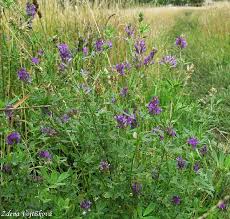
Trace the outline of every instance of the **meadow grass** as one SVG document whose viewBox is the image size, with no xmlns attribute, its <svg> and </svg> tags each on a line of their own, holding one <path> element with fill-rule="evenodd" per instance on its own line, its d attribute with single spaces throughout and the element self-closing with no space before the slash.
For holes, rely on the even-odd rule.
<svg viewBox="0 0 230 219">
<path fill-rule="evenodd" d="M 229 123 L 228 119 L 229 103 L 229 29 L 228 14 L 229 4 L 221 4 L 210 7 L 195 8 L 191 7 L 171 7 L 159 8 L 133 7 L 129 9 L 121 9 L 117 8 L 106 10 L 101 6 L 91 9 L 87 1 L 80 7 L 62 6 L 55 1 L 40 0 L 39 3 L 40 19 L 37 13 L 30 28 L 29 17 L 25 12 L 26 1 L 5 5 L 1 13 L 0 87 L 1 95 L 0 109 L 1 178 L 0 211 L 19 212 L 20 216 L 29 212 L 41 210 L 55 218 L 182 218 L 193 218 L 228 219 L 230 157 L 229 152 Z M 183 49 L 175 45 L 176 38 L 183 35 L 189 45 Z M 138 52 L 135 48 L 139 39 L 145 40 L 147 52 Z M 154 64 L 143 63 L 153 48 L 159 49 L 154 56 Z M 162 58 L 170 54 L 176 61 L 176 67 L 172 62 L 164 63 Z M 125 29 L 129 23 L 136 32 L 128 38 Z M 18 72 L 25 74 L 23 67 L 29 73 L 29 78 L 20 78 Z M 33 57 L 39 58 L 39 64 L 30 61 Z M 125 65 L 123 73 L 117 64 Z M 85 46 L 89 51 L 84 54 Z M 37 54 L 40 49 L 44 54 Z M 99 40 L 103 40 L 102 47 Z"/>
</svg>

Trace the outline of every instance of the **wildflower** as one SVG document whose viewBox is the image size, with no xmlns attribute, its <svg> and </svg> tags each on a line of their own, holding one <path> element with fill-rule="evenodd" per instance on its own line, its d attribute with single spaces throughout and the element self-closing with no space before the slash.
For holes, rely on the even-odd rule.
<svg viewBox="0 0 230 219">
<path fill-rule="evenodd" d="M 139 54 L 143 54 L 146 50 L 146 48 L 145 41 L 143 39 L 141 39 L 137 41 L 134 46 L 135 46 L 135 50 L 136 54 L 141 55 Z"/>
<path fill-rule="evenodd" d="M 26 12 L 27 16 L 34 18 L 35 14 L 36 16 L 37 10 L 37 9 L 35 5 L 31 3 L 27 2 L 26 5 Z"/>
<path fill-rule="evenodd" d="M 68 114 L 64 114 L 61 118 L 62 123 L 67 123 L 68 122 L 70 118 Z"/>
<path fill-rule="evenodd" d="M 91 205 L 92 207 L 92 202 L 88 200 L 83 200 L 80 204 L 80 208 L 84 209 L 82 210 L 90 211 Z"/>
<path fill-rule="evenodd" d="M 38 55 L 39 56 L 43 56 L 44 52 L 41 48 L 40 51 L 39 49 L 37 53 Z"/>
<path fill-rule="evenodd" d="M 125 87 L 121 89 L 120 94 L 122 97 L 126 97 L 128 93 L 128 89 L 129 88 Z"/>
<path fill-rule="evenodd" d="M 178 196 L 173 196 L 172 199 L 172 203 L 176 205 L 179 205 L 181 202 L 181 198 Z"/>
<path fill-rule="evenodd" d="M 175 137 L 176 136 L 176 132 L 173 128 L 169 127 L 166 129 L 168 135 L 172 137 Z"/>
<path fill-rule="evenodd" d="M 164 56 L 160 62 L 158 63 L 162 64 L 166 64 L 174 68 L 176 67 L 177 63 L 177 61 L 175 57 L 170 55 L 166 55 L 168 56 Z"/>
<path fill-rule="evenodd" d="M 41 130 L 42 133 L 50 137 L 51 137 L 57 134 L 56 130 L 53 129 L 49 127 L 42 127 Z"/>
<path fill-rule="evenodd" d="M 150 114 L 158 115 L 159 114 L 163 111 L 162 110 L 159 106 L 159 101 L 158 97 L 155 96 L 155 98 L 154 96 L 148 105 L 148 109 Z"/>
<path fill-rule="evenodd" d="M 112 41 L 108 41 L 107 44 L 107 46 L 110 50 L 112 47 Z"/>
<path fill-rule="evenodd" d="M 59 71 L 63 72 L 66 68 L 67 67 L 64 63 L 60 63 L 62 64 L 59 64 Z"/>
<path fill-rule="evenodd" d="M 19 143 L 21 138 L 20 134 L 17 132 L 13 132 L 7 136 L 7 144 L 9 145 L 13 145 Z"/>
<path fill-rule="evenodd" d="M 31 78 L 29 73 L 27 72 L 25 68 L 21 68 L 18 72 L 18 74 L 17 72 L 19 80 L 26 82 L 31 82 Z"/>
<path fill-rule="evenodd" d="M 140 195 L 142 188 L 142 184 L 138 183 L 139 182 L 134 182 L 131 187 L 134 195 Z"/>
<path fill-rule="evenodd" d="M 192 146 L 192 147 L 194 150 L 199 142 L 195 137 L 192 137 L 188 139 L 187 142 L 188 144 Z"/>
<path fill-rule="evenodd" d="M 99 165 L 99 170 L 105 172 L 109 170 L 110 166 L 111 165 L 107 162 L 109 161 L 102 160 Z"/>
<path fill-rule="evenodd" d="M 52 156 L 51 155 L 48 151 L 41 151 L 40 150 L 39 155 L 41 158 L 51 159 Z"/>
<path fill-rule="evenodd" d="M 128 37 L 132 37 L 134 34 L 134 28 L 130 25 L 132 24 L 130 24 L 125 27 L 126 34 L 127 32 Z"/>
<path fill-rule="evenodd" d="M 200 166 L 198 162 L 196 162 L 193 167 L 193 169 L 197 174 L 198 170 L 199 172 Z"/>
<path fill-rule="evenodd" d="M 12 166 L 9 164 L 4 164 L 2 168 L 2 171 L 5 173 L 10 174 L 12 171 Z"/>
<path fill-rule="evenodd" d="M 83 51 L 84 56 L 87 56 L 89 51 L 88 48 L 89 47 L 83 47 L 82 51 Z"/>
<path fill-rule="evenodd" d="M 72 55 L 67 44 L 59 44 L 58 47 L 60 56 L 62 60 L 62 62 L 66 63 L 67 62 L 71 61 Z"/>
<path fill-rule="evenodd" d="M 34 57 L 31 59 L 32 63 L 36 65 L 40 63 L 40 60 L 36 57 Z"/>
<path fill-rule="evenodd" d="M 6 117 L 10 120 L 13 118 L 13 112 L 12 108 L 13 110 L 13 105 L 7 105 L 5 109 L 5 113 Z"/>
<path fill-rule="evenodd" d="M 199 149 L 200 154 L 203 156 L 205 156 L 205 154 L 207 154 L 208 149 L 206 145 L 203 146 L 203 147 Z"/>
<path fill-rule="evenodd" d="M 101 52 L 103 50 L 104 42 L 102 39 L 98 39 L 95 44 L 95 47 L 97 52 Z"/>
<path fill-rule="evenodd" d="M 182 49 L 187 47 L 187 43 L 185 39 L 186 38 L 184 38 L 180 36 L 176 38 L 176 45 Z"/>
<path fill-rule="evenodd" d="M 224 201 L 220 201 L 217 206 L 219 209 L 224 210 L 226 209 L 226 203 L 225 205 Z"/>
<path fill-rule="evenodd" d="M 120 128 L 124 128 L 128 126 L 129 124 L 131 128 L 134 128 L 135 127 L 137 122 L 136 123 L 136 118 L 135 114 L 131 115 L 121 114 L 117 115 L 116 114 L 115 118 L 117 121 L 119 129 Z"/>
<path fill-rule="evenodd" d="M 115 67 L 117 72 L 122 76 L 125 75 L 126 71 L 126 70 L 130 69 L 130 64 L 128 62 L 124 62 L 124 63 L 117 64 Z"/>
<path fill-rule="evenodd" d="M 164 140 L 164 131 L 160 128 L 162 127 L 156 126 L 158 127 L 153 128 L 153 131 L 152 129 L 153 134 L 157 135 L 157 137 L 158 135 L 161 141 Z"/>
<path fill-rule="evenodd" d="M 179 156 L 179 157 L 176 158 L 177 161 L 177 165 L 178 169 L 182 169 L 185 168 L 186 162 L 187 161 L 183 160 L 183 158 Z"/>
<path fill-rule="evenodd" d="M 144 58 L 144 65 L 154 64 L 152 63 L 154 63 L 153 60 L 155 53 L 156 55 L 157 50 L 155 49 L 153 49 L 148 56 Z"/>
</svg>

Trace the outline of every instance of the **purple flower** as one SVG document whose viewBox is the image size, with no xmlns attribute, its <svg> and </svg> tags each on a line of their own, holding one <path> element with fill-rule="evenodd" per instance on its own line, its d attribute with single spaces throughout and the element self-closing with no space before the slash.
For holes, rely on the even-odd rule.
<svg viewBox="0 0 230 219">
<path fill-rule="evenodd" d="M 116 98 L 114 97 L 112 97 L 111 102 L 114 103 L 116 102 Z"/>
<path fill-rule="evenodd" d="M 179 157 L 176 158 L 177 161 L 177 165 L 178 169 L 182 169 L 185 168 L 186 162 L 187 161 L 183 160 L 183 158 L 179 156 Z"/>
<path fill-rule="evenodd" d="M 180 36 L 181 37 L 177 37 L 176 40 L 176 45 L 182 49 L 187 47 L 187 43 L 185 39 L 186 38 L 184 38 Z"/>
<path fill-rule="evenodd" d="M 71 61 L 72 55 L 67 44 L 59 44 L 58 47 L 60 56 L 62 60 L 62 62 L 66 63 L 67 62 Z"/>
<path fill-rule="evenodd" d="M 203 146 L 203 147 L 199 149 L 200 154 L 203 156 L 205 156 L 205 154 L 207 154 L 208 149 L 206 145 Z"/>
<path fill-rule="evenodd" d="M 154 96 L 148 105 L 148 109 L 150 114 L 157 115 L 161 113 L 162 111 L 162 110 L 159 106 L 159 101 L 158 97 L 155 96 L 155 98 Z"/>
<path fill-rule="evenodd" d="M 39 56 L 43 56 L 44 52 L 41 48 L 40 51 L 39 49 L 37 53 L 38 55 Z"/>
<path fill-rule="evenodd" d="M 126 26 L 125 28 L 126 34 L 127 32 L 128 37 L 132 37 L 134 34 L 134 29 L 130 24 Z"/>
<path fill-rule="evenodd" d="M 142 54 L 146 51 L 146 47 L 144 39 L 141 39 L 137 41 L 134 46 L 135 46 L 135 52 L 140 55 L 141 54 Z"/>
<path fill-rule="evenodd" d="M 17 72 L 19 80 L 26 82 L 31 82 L 31 78 L 29 73 L 27 72 L 25 68 L 21 68 L 18 72 L 18 74 Z"/>
<path fill-rule="evenodd" d="M 31 62 L 32 60 L 32 63 L 36 65 L 40 63 L 40 62 L 39 58 L 35 57 L 32 57 Z"/>
<path fill-rule="evenodd" d="M 169 127 L 165 130 L 167 130 L 167 134 L 172 137 L 176 137 L 176 132 L 173 128 Z"/>
<path fill-rule="evenodd" d="M 124 76 L 126 72 L 126 70 L 129 70 L 131 66 L 130 65 L 128 62 L 124 62 L 124 63 L 117 64 L 115 67 L 116 71 L 122 76 Z"/>
<path fill-rule="evenodd" d="M 95 48 L 97 52 L 101 52 L 103 50 L 104 42 L 102 39 L 98 39 L 95 44 Z"/>
<path fill-rule="evenodd" d="M 131 115 L 121 114 L 117 115 L 116 114 L 115 118 L 118 124 L 119 129 L 120 128 L 124 128 L 130 125 L 131 128 L 134 128 L 136 126 L 136 122 L 137 123 L 135 114 Z"/>
<path fill-rule="evenodd" d="M 156 126 L 158 127 L 153 128 L 153 131 L 152 129 L 153 134 L 157 135 L 157 137 L 158 135 L 161 141 L 164 140 L 164 131 L 160 128 L 162 127 Z"/>
<path fill-rule="evenodd" d="M 125 87 L 123 88 L 122 88 L 120 92 L 120 96 L 125 97 L 126 97 L 128 93 L 128 89 L 129 88 Z"/>
<path fill-rule="evenodd" d="M 66 68 L 67 66 L 63 63 L 59 64 L 58 68 L 59 66 L 59 71 L 63 72 Z"/>
<path fill-rule="evenodd" d="M 83 51 L 84 56 L 87 56 L 89 51 L 88 48 L 89 47 L 83 47 L 82 51 Z"/>
<path fill-rule="evenodd" d="M 48 151 L 40 151 L 39 154 L 40 157 L 43 158 L 47 159 L 51 159 L 52 156 L 51 155 Z"/>
<path fill-rule="evenodd" d="M 83 200 L 80 204 L 80 208 L 85 209 L 83 210 L 89 211 L 91 207 L 92 203 L 91 201 L 87 200 Z"/>
<path fill-rule="evenodd" d="M 31 3 L 27 2 L 26 5 L 26 12 L 27 16 L 34 18 L 35 14 L 36 16 L 37 9 L 35 5 Z"/>
<path fill-rule="evenodd" d="M 224 201 L 220 201 L 217 206 L 219 209 L 224 210 L 226 209 L 226 203 L 225 205 Z"/>
<path fill-rule="evenodd" d="M 144 58 L 144 65 L 154 64 L 152 63 L 154 63 L 153 60 L 155 53 L 156 55 L 157 50 L 155 49 L 153 49 L 148 56 Z"/>
<path fill-rule="evenodd" d="M 166 64 L 174 68 L 177 66 L 177 61 L 175 57 L 170 55 L 167 55 L 166 57 L 165 55 L 159 63 L 162 64 Z"/>
<path fill-rule="evenodd" d="M 112 41 L 108 41 L 107 44 L 107 46 L 110 50 L 112 47 Z"/>
<path fill-rule="evenodd" d="M 21 138 L 20 134 L 17 132 L 13 132 L 7 136 L 7 144 L 9 145 L 13 145 L 19 143 Z"/>
<path fill-rule="evenodd" d="M 12 108 L 13 110 L 13 105 L 7 105 L 5 109 L 5 113 L 6 117 L 10 120 L 13 118 L 13 112 Z"/>
<path fill-rule="evenodd" d="M 188 144 L 192 146 L 192 147 L 194 150 L 199 142 L 195 137 L 192 137 L 188 139 L 187 142 Z"/>
<path fill-rule="evenodd" d="M 196 162 L 193 167 L 193 169 L 197 174 L 198 170 L 199 172 L 200 166 L 198 162 Z"/>
<path fill-rule="evenodd" d="M 68 114 L 64 114 L 61 118 L 62 123 L 67 123 L 68 122 L 70 118 Z"/>
<path fill-rule="evenodd" d="M 110 166 L 111 165 L 107 162 L 109 161 L 102 160 L 99 165 L 99 170 L 105 172 L 109 170 Z"/>
<path fill-rule="evenodd" d="M 49 127 L 42 127 L 41 130 L 42 133 L 50 137 L 51 137 L 57 134 L 56 130 L 53 129 Z"/>
<path fill-rule="evenodd" d="M 173 201 L 171 202 L 175 205 L 179 205 L 181 202 L 181 198 L 178 196 L 173 196 L 171 201 Z"/>
<path fill-rule="evenodd" d="M 132 189 L 133 194 L 136 195 L 140 195 L 142 188 L 142 184 L 138 183 L 139 182 L 134 182 L 131 187 Z"/>
</svg>

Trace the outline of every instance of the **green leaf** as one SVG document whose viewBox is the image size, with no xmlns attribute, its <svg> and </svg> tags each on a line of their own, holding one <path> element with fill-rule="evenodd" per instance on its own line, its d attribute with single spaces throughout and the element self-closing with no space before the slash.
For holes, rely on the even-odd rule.
<svg viewBox="0 0 230 219">
<path fill-rule="evenodd" d="M 155 208 L 155 207 L 154 203 L 150 203 L 146 209 L 145 210 L 143 216 L 146 216 L 150 214 Z"/>
</svg>

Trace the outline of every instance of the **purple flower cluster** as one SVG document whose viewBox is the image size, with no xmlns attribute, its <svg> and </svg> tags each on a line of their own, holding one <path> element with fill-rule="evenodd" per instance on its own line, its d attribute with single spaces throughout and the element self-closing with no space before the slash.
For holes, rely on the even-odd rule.
<svg viewBox="0 0 230 219">
<path fill-rule="evenodd" d="M 10 133 L 7 137 L 7 144 L 9 145 L 13 145 L 19 143 L 21 138 L 20 134 L 17 132 L 14 132 Z"/>
<path fill-rule="evenodd" d="M 185 40 L 186 39 L 181 36 L 180 36 L 176 38 L 176 45 L 182 49 L 187 47 L 187 41 Z"/>
<path fill-rule="evenodd" d="M 95 48 L 97 52 L 102 52 L 104 49 L 109 48 L 109 49 L 112 48 L 112 42 L 110 41 L 107 42 L 101 39 L 98 39 L 95 44 Z"/>
<path fill-rule="evenodd" d="M 193 149 L 196 149 L 197 145 L 198 143 L 199 145 L 199 141 L 194 137 L 192 137 L 188 139 L 187 142 L 188 144 L 192 146 Z"/>
<path fill-rule="evenodd" d="M 172 137 L 176 137 L 176 132 L 173 128 L 169 127 L 166 129 L 168 135 Z"/>
<path fill-rule="evenodd" d="M 154 96 L 148 105 L 148 109 L 150 114 L 157 115 L 161 113 L 162 111 L 162 110 L 159 106 L 159 101 L 158 97 L 155 96 L 155 98 Z"/>
<path fill-rule="evenodd" d="M 80 204 L 80 208 L 84 210 L 89 211 L 92 205 L 92 202 L 88 200 L 83 200 Z"/>
<path fill-rule="evenodd" d="M 200 154 L 203 156 L 205 156 L 206 153 L 207 155 L 208 149 L 206 145 L 205 145 L 199 149 Z"/>
<path fill-rule="evenodd" d="M 67 44 L 62 44 L 64 43 L 58 45 L 58 47 L 60 56 L 63 63 L 67 63 L 71 61 L 72 57 L 72 55 Z"/>
<path fill-rule="evenodd" d="M 186 164 L 186 161 L 180 156 L 176 158 L 177 162 L 177 165 L 178 169 L 182 169 L 185 168 Z"/>
<path fill-rule="evenodd" d="M 82 50 L 84 56 L 87 56 L 89 52 L 89 51 L 88 47 L 83 47 Z"/>
<path fill-rule="evenodd" d="M 177 66 L 177 61 L 175 57 L 170 55 L 167 55 L 166 57 L 165 55 L 159 63 L 162 64 L 166 64 L 174 68 Z"/>
<path fill-rule="evenodd" d="M 129 70 L 131 66 L 130 65 L 128 62 L 123 62 L 125 63 L 116 64 L 115 68 L 118 73 L 122 76 L 124 76 L 125 75 L 127 70 Z"/>
<path fill-rule="evenodd" d="M 37 9 L 35 5 L 29 2 L 27 2 L 26 5 L 26 12 L 27 16 L 32 17 L 30 18 L 34 18 L 37 12 Z"/>
<path fill-rule="evenodd" d="M 41 131 L 43 134 L 48 136 L 51 137 L 57 134 L 56 130 L 53 129 L 49 127 L 43 127 L 42 126 Z"/>
<path fill-rule="evenodd" d="M 217 206 L 220 210 L 225 210 L 227 208 L 225 202 L 224 201 L 220 201 Z"/>
<path fill-rule="evenodd" d="M 197 174 L 198 170 L 199 172 L 200 166 L 198 162 L 196 162 L 193 167 L 193 169 Z"/>
<path fill-rule="evenodd" d="M 40 158 L 50 159 L 49 160 L 52 158 L 51 154 L 47 151 L 40 151 L 38 155 L 39 155 Z"/>
<path fill-rule="evenodd" d="M 125 97 L 126 97 L 128 93 L 128 89 L 129 88 L 125 87 L 123 88 L 122 88 L 120 92 L 120 96 Z"/>
<path fill-rule="evenodd" d="M 136 54 L 141 55 L 139 54 L 143 54 L 146 50 L 146 45 L 144 39 L 140 39 L 136 41 L 135 46 L 134 44 Z"/>
<path fill-rule="evenodd" d="M 35 57 L 32 57 L 31 60 L 33 64 L 38 65 L 40 62 L 39 58 Z"/>
<path fill-rule="evenodd" d="M 132 189 L 133 194 L 136 195 L 140 195 L 140 194 L 142 190 L 142 184 L 138 183 L 139 182 L 134 182 L 131 187 Z"/>
<path fill-rule="evenodd" d="M 110 166 L 111 165 L 107 162 L 109 161 L 102 160 L 99 165 L 99 170 L 103 172 L 105 172 L 109 170 Z"/>
<path fill-rule="evenodd" d="M 181 202 L 181 198 L 178 196 L 173 196 L 171 201 L 173 201 L 171 202 L 175 205 L 179 205 Z"/>
<path fill-rule="evenodd" d="M 120 128 L 124 128 L 128 126 L 131 126 L 129 127 L 133 128 L 135 127 L 137 123 L 136 119 L 136 115 L 134 114 L 130 115 L 124 114 L 118 114 L 120 115 L 116 115 L 115 118 L 118 124 L 119 129 Z"/>
<path fill-rule="evenodd" d="M 31 78 L 29 73 L 27 72 L 25 68 L 22 68 L 17 72 L 19 80 L 29 83 L 31 82 Z"/>
<path fill-rule="evenodd" d="M 144 60 L 143 64 L 145 65 L 154 64 L 153 60 L 155 53 L 156 55 L 157 50 L 155 49 L 153 49 L 148 56 L 144 58 Z"/>
<path fill-rule="evenodd" d="M 132 37 L 134 34 L 134 29 L 131 25 L 131 24 L 127 25 L 125 28 L 125 32 L 127 33 L 128 37 Z"/>
</svg>

